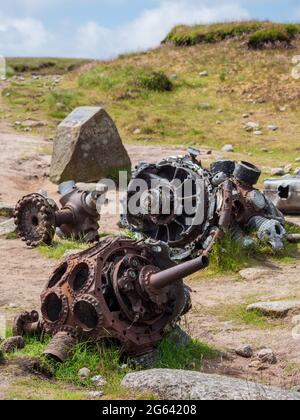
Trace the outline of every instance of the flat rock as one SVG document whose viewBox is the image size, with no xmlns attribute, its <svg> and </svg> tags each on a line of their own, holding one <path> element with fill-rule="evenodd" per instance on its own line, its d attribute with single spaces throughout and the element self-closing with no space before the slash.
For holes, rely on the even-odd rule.
<svg viewBox="0 0 300 420">
<path fill-rule="evenodd" d="M 4 236 L 10 234 L 10 233 L 14 233 L 16 230 L 16 226 L 13 218 L 10 219 L 1 223 L 0 224 L 0 236 Z"/>
<path fill-rule="evenodd" d="M 272 168 L 271 171 L 271 175 L 274 176 L 284 176 L 286 173 L 284 169 L 285 168 Z"/>
<path fill-rule="evenodd" d="M 261 302 L 250 305 L 246 308 L 247 312 L 256 311 L 258 311 L 267 316 L 274 317 L 278 317 L 278 318 L 287 316 L 289 312 L 293 311 L 298 310 L 300 311 L 300 301 L 279 301 L 277 302 Z"/>
<path fill-rule="evenodd" d="M 155 369 L 127 374 L 122 382 L 122 386 L 128 389 L 140 392 L 151 392 L 157 395 L 161 398 L 172 400 L 272 400 L 300 400 L 300 395 L 295 392 L 291 392 L 275 388 L 268 387 L 251 382 L 224 376 L 212 375 L 189 371 L 162 369 Z"/>
<path fill-rule="evenodd" d="M 117 180 L 119 171 L 131 171 L 131 161 L 121 139 L 116 126 L 113 121 L 104 109 L 99 107 L 81 107 L 76 109 L 58 126 L 56 138 L 54 141 L 53 153 L 50 174 L 51 181 L 55 183 L 59 183 L 70 180 L 88 183 L 98 182 L 102 179 L 109 178 Z"/>
<path fill-rule="evenodd" d="M 251 281 L 256 280 L 269 274 L 270 274 L 270 270 L 265 268 L 258 267 L 254 267 L 252 268 L 248 268 L 240 271 L 239 274 L 244 280 L 248 280 Z"/>
</svg>

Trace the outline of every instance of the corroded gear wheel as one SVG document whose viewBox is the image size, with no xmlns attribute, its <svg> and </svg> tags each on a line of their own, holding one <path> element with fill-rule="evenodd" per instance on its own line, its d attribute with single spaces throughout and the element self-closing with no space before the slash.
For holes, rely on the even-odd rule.
<svg viewBox="0 0 300 420">
<path fill-rule="evenodd" d="M 31 194 L 22 198 L 17 204 L 14 215 L 18 233 L 24 242 L 29 246 L 36 247 L 43 243 L 49 245 L 51 244 L 55 233 L 55 209 L 48 201 L 45 197 L 39 194 Z"/>
</svg>

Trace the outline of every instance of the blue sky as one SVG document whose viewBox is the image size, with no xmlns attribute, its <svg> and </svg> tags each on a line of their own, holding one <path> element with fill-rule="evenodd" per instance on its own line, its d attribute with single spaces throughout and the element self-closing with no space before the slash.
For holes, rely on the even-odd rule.
<svg viewBox="0 0 300 420">
<path fill-rule="evenodd" d="M 176 24 L 208 23 L 217 21 L 256 18 L 290 22 L 295 21 L 300 22 L 300 4 L 298 0 L 158 0 L 7 0 L 0 3 L 0 55 L 9 56 L 57 56 L 84 57 L 108 59 L 124 52 L 141 50 L 157 46 L 171 28 Z"/>
</svg>

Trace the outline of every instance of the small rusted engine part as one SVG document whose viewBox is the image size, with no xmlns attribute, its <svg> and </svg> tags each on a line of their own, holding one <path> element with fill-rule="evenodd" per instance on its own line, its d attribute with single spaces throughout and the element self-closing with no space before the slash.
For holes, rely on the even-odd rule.
<svg viewBox="0 0 300 420">
<path fill-rule="evenodd" d="M 49 245 L 51 244 L 55 233 L 55 213 L 58 209 L 54 202 L 41 194 L 36 193 L 23 197 L 16 205 L 14 216 L 18 232 L 23 241 L 29 246 L 35 247 L 42 243 Z"/>
<path fill-rule="evenodd" d="M 118 341 L 124 354 L 136 356 L 147 354 L 153 350 L 163 337 L 167 329 L 175 324 L 191 308 L 190 291 L 183 283 L 183 278 L 208 266 L 208 259 L 205 255 L 177 266 L 164 255 L 163 244 L 141 242 L 120 238 L 109 238 L 96 246 L 71 257 L 59 266 L 51 276 L 41 296 L 41 308 L 43 331 L 54 338 L 47 349 L 45 354 L 52 356 L 57 360 L 64 361 L 76 342 L 81 341 L 98 342 L 103 339 Z"/>
<path fill-rule="evenodd" d="M 62 237 L 67 238 L 71 238 L 88 242 L 93 242 L 99 240 L 99 233 L 98 235 L 100 215 L 97 210 L 97 200 L 105 192 L 99 191 L 87 192 L 76 188 L 73 183 L 67 183 L 69 188 L 63 188 L 64 194 L 60 201 L 62 208 L 59 210 L 54 201 L 40 194 L 33 194 L 26 196 L 18 202 L 15 211 L 15 221 L 19 235 L 25 241 L 28 246 L 35 247 L 43 243 L 47 245 L 51 245 L 56 231 Z"/>
<path fill-rule="evenodd" d="M 245 184 L 252 187 L 257 184 L 258 181 L 261 175 L 261 171 L 254 165 L 248 162 L 241 162 L 236 164 L 233 174 L 236 180 L 237 180 L 241 183 Z"/>
<path fill-rule="evenodd" d="M 72 334 L 65 331 L 61 331 L 54 335 L 54 336 L 44 352 L 44 356 L 45 355 L 57 361 L 63 363 L 71 354 L 74 347 L 77 343 L 77 339 Z"/>
<path fill-rule="evenodd" d="M 39 321 L 39 315 L 37 311 L 34 311 L 30 312 L 25 312 L 21 314 L 14 319 L 13 328 L 13 335 L 15 336 L 38 335 L 40 335 L 42 331 L 43 327 L 42 323 L 40 322 Z"/>
</svg>

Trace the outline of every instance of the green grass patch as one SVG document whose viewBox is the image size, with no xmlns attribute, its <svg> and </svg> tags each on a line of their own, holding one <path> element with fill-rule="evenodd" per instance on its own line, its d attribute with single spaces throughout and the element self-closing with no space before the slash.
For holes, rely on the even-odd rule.
<svg viewBox="0 0 300 420">
<path fill-rule="evenodd" d="M 260 30 L 252 34 L 249 39 L 248 44 L 249 48 L 257 49 L 261 49 L 270 46 L 276 46 L 280 43 L 286 45 L 284 46 L 289 46 L 294 38 L 296 34 L 292 31 L 288 31 L 285 27 L 275 27 L 273 28 Z"/>
<path fill-rule="evenodd" d="M 98 65 L 81 75 L 78 82 L 80 87 L 87 89 L 95 88 L 100 91 L 114 93 L 117 98 L 121 99 L 132 98 L 146 91 L 152 91 L 163 92 L 172 90 L 173 84 L 166 74 L 161 71 L 154 71 L 146 68 L 128 65 L 122 66 L 118 66 L 108 63 L 109 64 Z"/>
<path fill-rule="evenodd" d="M 216 43 L 227 39 L 241 37 L 265 31 L 269 31 L 269 39 L 283 38 L 283 33 L 289 41 L 298 33 L 300 32 L 300 25 L 280 24 L 275 25 L 270 22 L 250 21 L 246 21 L 242 22 L 229 22 L 210 25 L 196 25 L 192 26 L 180 25 L 172 29 L 163 42 L 170 42 L 178 46 L 190 46 L 202 43 Z M 258 36 L 263 37 L 262 33 Z"/>
<path fill-rule="evenodd" d="M 205 343 L 203 343 L 197 340 L 193 340 L 186 346 L 174 345 L 173 341 L 167 338 L 158 346 L 159 355 L 159 359 L 155 367 L 158 368 L 179 369 L 184 370 L 194 370 L 199 371 L 202 367 L 203 360 L 207 360 L 216 358 L 219 354 L 217 350 Z"/>
<path fill-rule="evenodd" d="M 222 320 L 227 322 L 234 321 L 240 324 L 250 326 L 261 329 L 269 328 L 272 324 L 276 325 L 276 322 L 267 318 L 261 313 L 259 311 L 255 311 L 247 312 L 246 309 L 247 305 L 220 305 L 209 309 L 209 314 L 216 316 Z"/>
<path fill-rule="evenodd" d="M 82 96 L 80 92 L 69 90 L 56 90 L 58 91 L 53 91 L 48 94 L 46 98 L 46 102 L 48 107 L 50 116 L 60 119 L 64 118 L 75 108 L 82 105 Z"/>
<path fill-rule="evenodd" d="M 101 375 L 106 378 L 108 384 L 105 388 L 105 394 L 111 398 L 128 397 L 128 391 L 121 389 L 121 382 L 125 375 L 136 370 L 126 363 L 126 359 L 122 358 L 120 352 L 120 348 L 114 345 L 104 344 L 93 345 L 88 343 L 81 343 L 76 345 L 72 354 L 62 365 L 43 358 L 44 365 L 53 373 L 53 378 L 59 383 L 67 385 L 67 384 L 81 388 L 93 389 L 94 386 L 90 379 L 84 380 L 78 377 L 78 372 L 81 368 L 86 367 L 91 371 L 91 375 Z M 175 345 L 171 338 L 165 338 L 158 347 L 158 360 L 154 367 L 159 368 L 201 370 L 203 360 L 216 358 L 219 354 L 215 349 L 206 344 L 202 343 L 197 340 L 193 340 L 186 346 Z M 22 350 L 16 351 L 10 358 L 40 357 L 45 347 L 50 342 L 48 337 L 41 343 L 35 338 L 26 337 L 26 347 Z M 149 394 L 147 398 L 153 398 Z M 134 398 L 140 398 L 135 395 Z"/>
<path fill-rule="evenodd" d="M 264 264 L 268 260 L 275 260 L 283 262 L 289 262 L 299 257 L 299 245 L 286 242 L 283 250 L 275 252 L 270 245 L 262 243 L 257 241 L 253 246 L 245 247 L 237 241 L 229 234 L 227 234 L 224 239 L 216 243 L 213 248 L 210 259 L 210 265 L 207 271 L 210 275 L 229 273 L 236 273 L 243 269 L 260 264 Z M 298 233 L 298 227 L 294 228 L 288 225 L 287 229 L 290 234 L 292 229 L 295 229 L 294 233 Z"/>
<path fill-rule="evenodd" d="M 41 255 L 42 255 L 48 258 L 53 259 L 59 260 L 63 258 L 65 253 L 68 251 L 79 250 L 83 250 L 87 249 L 91 246 L 90 245 L 77 241 L 66 240 L 63 240 L 59 241 L 54 241 L 51 246 L 44 245 L 44 244 L 39 246 L 38 249 Z"/>
</svg>

